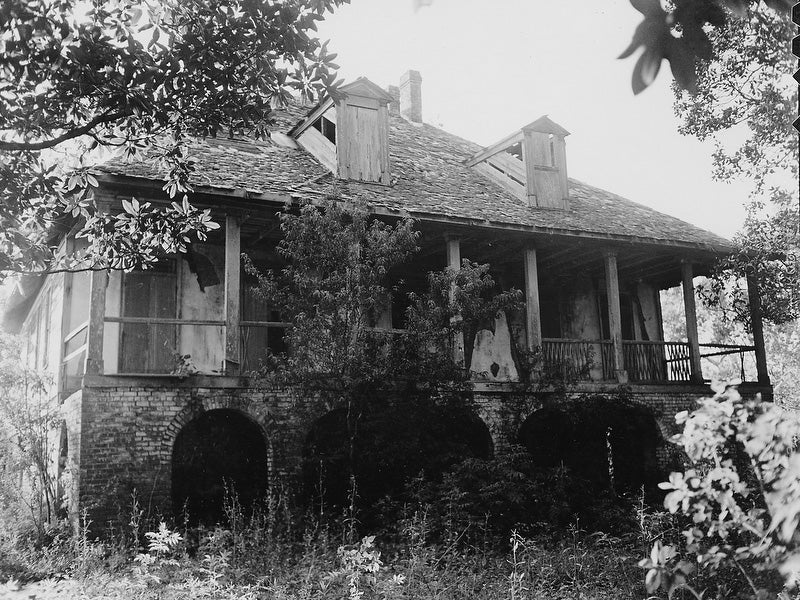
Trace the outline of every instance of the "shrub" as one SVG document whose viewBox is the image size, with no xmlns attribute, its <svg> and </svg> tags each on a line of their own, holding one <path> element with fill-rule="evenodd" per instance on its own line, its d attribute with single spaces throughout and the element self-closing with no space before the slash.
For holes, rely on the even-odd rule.
<svg viewBox="0 0 800 600">
<path fill-rule="evenodd" d="M 679 513 L 691 518 L 691 523 L 684 529 L 685 543 L 681 546 L 654 544 L 650 557 L 639 564 L 647 569 L 647 585 L 650 592 L 660 587 L 671 593 L 683 587 L 698 598 L 702 595 L 695 589 L 702 586 L 716 588 L 717 593 L 741 593 L 753 598 L 775 597 L 787 586 L 795 586 L 800 569 L 800 535 L 797 530 L 800 519 L 800 453 L 796 450 L 800 435 L 800 417 L 762 399 L 744 400 L 735 388 L 718 386 L 714 397 L 701 400 L 696 411 L 680 413 L 675 419 L 685 427 L 674 439 L 686 453 L 691 466 L 683 473 L 672 473 L 662 488 L 669 491 L 664 503 L 671 513 Z"/>
<path fill-rule="evenodd" d="M 536 465 L 531 455 L 524 448 L 516 446 L 492 459 L 469 458 L 461 462 L 445 475 L 440 484 L 419 485 L 414 493 L 417 501 L 430 506 L 432 527 L 440 532 L 455 525 L 458 528 L 473 527 L 476 532 L 485 526 L 492 538 L 505 540 L 513 528 L 528 536 L 533 533 L 564 534 L 576 520 L 585 528 L 619 534 L 632 531 L 637 527 L 631 499 L 613 493 L 576 476 L 565 467 L 546 468 Z"/>
</svg>

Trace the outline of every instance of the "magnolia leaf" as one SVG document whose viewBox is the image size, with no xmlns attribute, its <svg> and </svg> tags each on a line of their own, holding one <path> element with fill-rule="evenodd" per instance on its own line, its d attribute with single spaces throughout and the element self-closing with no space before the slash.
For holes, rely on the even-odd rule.
<svg viewBox="0 0 800 600">
<path fill-rule="evenodd" d="M 660 0 L 630 0 L 631 5 L 637 10 L 644 15 L 647 16 L 657 12 L 663 13 L 663 10 L 659 1 Z"/>
<path fill-rule="evenodd" d="M 646 47 L 635 64 L 632 76 L 632 87 L 634 94 L 639 94 L 651 84 L 655 79 L 660 68 L 661 61 L 663 57 L 660 45 Z"/>
<path fill-rule="evenodd" d="M 659 569 L 653 568 L 648 571 L 645 578 L 645 583 L 648 593 L 654 593 L 658 590 L 661 585 L 662 579 L 661 572 Z"/>
<path fill-rule="evenodd" d="M 688 48 L 685 40 L 679 38 L 673 39 L 669 46 L 669 54 L 665 57 L 669 60 L 672 73 L 675 80 L 679 87 L 693 94 L 697 91 L 696 87 L 695 56 Z"/>
</svg>

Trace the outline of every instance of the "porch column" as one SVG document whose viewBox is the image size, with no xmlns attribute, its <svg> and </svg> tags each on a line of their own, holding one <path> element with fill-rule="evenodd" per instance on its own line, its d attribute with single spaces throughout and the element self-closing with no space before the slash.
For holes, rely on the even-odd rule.
<svg viewBox="0 0 800 600">
<path fill-rule="evenodd" d="M 747 275 L 747 281 L 751 320 L 751 327 L 755 351 L 758 384 L 770 385 L 770 379 L 767 368 L 763 330 L 761 304 L 758 283 L 757 279 L 755 275 Z"/>
<path fill-rule="evenodd" d="M 613 362 L 616 378 L 619 383 L 627 383 L 628 377 L 624 363 L 624 356 L 621 331 L 621 315 L 616 253 L 608 250 L 605 254 L 605 273 L 609 328 L 610 338 L 612 342 L 613 356 Z"/>
<path fill-rule="evenodd" d="M 91 271 L 90 286 L 90 298 L 86 358 L 84 373 L 88 375 L 97 375 L 104 373 L 103 360 L 104 320 L 106 305 L 106 290 L 108 282 L 108 272 L 104 270 Z"/>
<path fill-rule="evenodd" d="M 225 354 L 223 368 L 225 375 L 239 375 L 240 361 L 240 316 L 241 238 L 241 227 L 238 217 L 233 215 L 226 215 L 225 232 L 225 271 L 224 286 L 225 308 Z"/>
<path fill-rule="evenodd" d="M 534 247 L 530 246 L 524 249 L 525 304 L 526 302 L 526 331 L 527 349 L 532 352 L 542 344 L 541 324 L 537 261 L 536 250 Z"/>
<path fill-rule="evenodd" d="M 455 271 L 459 271 L 461 267 L 460 239 L 449 236 L 445 236 L 446 244 L 447 266 Z M 464 340 L 463 331 L 456 334 L 453 344 L 453 361 L 458 365 L 463 367 L 465 364 Z M 451 319 L 452 324 L 461 323 L 461 315 L 454 315 Z M 453 301 L 455 294 L 455 284 L 450 289 L 450 300 Z"/>
<path fill-rule="evenodd" d="M 696 309 L 693 282 L 693 271 L 691 262 L 687 261 L 681 261 L 682 283 L 685 313 L 687 336 L 690 349 L 691 381 L 697 383 L 703 383 L 702 369 L 697 326 Z"/>
</svg>

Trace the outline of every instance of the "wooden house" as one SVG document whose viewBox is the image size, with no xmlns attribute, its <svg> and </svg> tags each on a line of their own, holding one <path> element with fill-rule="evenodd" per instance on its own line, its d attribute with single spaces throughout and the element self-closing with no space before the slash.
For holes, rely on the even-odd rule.
<svg viewBox="0 0 800 600">
<path fill-rule="evenodd" d="M 521 415 L 511 427 L 499 417 L 505 397 L 518 391 L 519 369 L 512 348 L 540 349 L 544 361 L 573 381 L 572 393 L 611 394 L 623 386 L 628 397 L 650 410 L 658 431 L 653 451 L 662 463 L 669 454 L 666 438 L 674 429 L 674 414 L 708 393 L 707 356 L 729 356 L 743 394 L 770 393 L 756 288 L 751 287 L 753 346 L 709 345 L 698 339 L 693 281 L 733 248 L 730 242 L 712 233 L 568 176 L 567 130 L 544 115 L 485 149 L 423 122 L 420 74 L 411 70 L 388 92 L 363 77 L 343 87 L 340 96 L 311 106 L 292 105 L 280 111 L 271 139 L 203 139 L 191 143 L 193 204 L 211 208 L 221 227 L 219 234 L 149 271 L 59 274 L 22 282 L 5 317 L 22 331 L 30 364 L 53 374 L 64 417 L 61 454 L 73 465 L 74 504 L 92 504 L 98 523 L 115 516 L 114 508 L 133 486 L 154 505 L 167 508 L 176 503 L 177 439 L 204 415 L 228 413 L 238 427 L 257 431 L 252 443 L 266 477 L 295 472 L 310 422 L 293 418 L 291 390 L 264 389 L 247 376 L 267 348 L 282 350 L 282 317 L 249 293 L 239 255 L 246 252 L 257 265 L 270 266 L 279 234 L 276 213 L 288 205 L 319 200 L 331 194 L 366 202 L 379 219 L 413 216 L 421 233 L 421 250 L 401 276 L 408 291 L 424 287 L 426 272 L 449 266 L 457 270 L 464 258 L 491 265 L 491 274 L 504 287 L 524 290 L 525 311 L 499 315 L 493 326 L 464 341 L 463 365 L 474 374 L 473 393 L 496 452 L 500 452 L 537 413 Z M 98 202 L 114 211 L 126 197 L 165 203 L 164 172 L 154 162 L 116 160 L 96 168 Z M 676 286 L 683 287 L 687 340 L 665 340 L 659 291 Z M 402 329 L 402 298 L 380 326 Z M 175 373 L 174 354 L 191 356 L 193 374 Z"/>
</svg>

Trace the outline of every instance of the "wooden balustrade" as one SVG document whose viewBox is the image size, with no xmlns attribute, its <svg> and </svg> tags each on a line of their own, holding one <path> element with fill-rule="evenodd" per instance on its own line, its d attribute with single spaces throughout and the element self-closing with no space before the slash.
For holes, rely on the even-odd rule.
<svg viewBox="0 0 800 600">
<path fill-rule="evenodd" d="M 542 362 L 545 375 L 558 376 L 566 380 L 582 381 L 595 380 L 612 380 L 614 376 L 613 347 L 611 340 L 592 340 L 558 339 L 542 339 Z"/>
<path fill-rule="evenodd" d="M 704 363 L 703 372 L 712 378 L 729 380 L 738 378 L 742 381 L 758 381 L 756 346 L 747 346 L 724 344 L 699 344 L 700 356 Z"/>
<path fill-rule="evenodd" d="M 689 344 L 684 342 L 640 341 L 623 341 L 624 362 L 631 382 L 688 382 L 692 380 L 691 348 Z"/>
<path fill-rule="evenodd" d="M 545 339 L 542 343 L 542 360 L 545 373 L 576 381 L 598 380 L 607 381 L 614 380 L 613 346 L 610 340 Z M 685 342 L 643 341 L 626 341 L 622 342 L 624 363 L 630 381 L 643 383 L 692 382 L 691 345 Z M 755 346 L 715 344 L 700 344 L 701 357 L 705 362 L 716 358 L 729 359 L 722 366 L 717 359 L 715 375 L 729 379 L 737 377 L 743 381 L 754 381 L 752 372 L 755 361 Z"/>
</svg>

